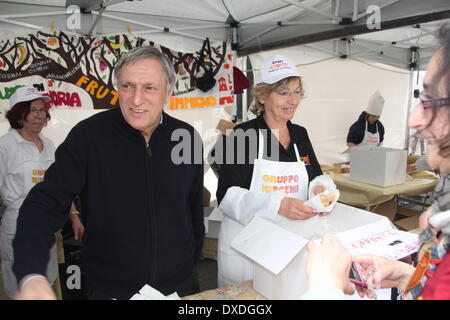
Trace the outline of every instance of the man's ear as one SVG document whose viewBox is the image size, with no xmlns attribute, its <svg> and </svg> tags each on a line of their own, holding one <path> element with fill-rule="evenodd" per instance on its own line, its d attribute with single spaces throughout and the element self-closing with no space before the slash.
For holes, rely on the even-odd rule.
<svg viewBox="0 0 450 320">
<path fill-rule="evenodd" d="M 169 102 L 171 97 L 172 97 L 173 93 L 173 89 L 169 90 L 168 89 L 165 101 L 165 103 L 168 103 Z"/>
</svg>

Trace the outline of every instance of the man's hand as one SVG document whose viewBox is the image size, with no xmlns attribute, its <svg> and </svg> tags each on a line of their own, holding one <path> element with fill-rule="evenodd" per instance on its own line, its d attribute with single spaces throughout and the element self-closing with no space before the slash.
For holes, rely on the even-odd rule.
<svg viewBox="0 0 450 320">
<path fill-rule="evenodd" d="M 82 223 L 78 214 L 71 214 L 71 218 L 72 228 L 74 235 L 74 239 L 77 240 L 82 241 L 82 237 L 85 229 L 83 224 Z"/>
<path fill-rule="evenodd" d="M 56 297 L 50 286 L 50 285 L 46 278 L 42 276 L 38 276 L 40 277 L 33 278 L 27 281 L 20 287 L 18 295 L 14 298 L 17 300 L 56 300 Z"/>
<path fill-rule="evenodd" d="M 305 220 L 314 216 L 318 214 L 316 210 L 304 204 L 304 201 L 298 199 L 292 198 L 283 198 L 280 205 L 278 212 L 280 215 L 284 216 L 289 219 L 296 220 Z"/>
</svg>

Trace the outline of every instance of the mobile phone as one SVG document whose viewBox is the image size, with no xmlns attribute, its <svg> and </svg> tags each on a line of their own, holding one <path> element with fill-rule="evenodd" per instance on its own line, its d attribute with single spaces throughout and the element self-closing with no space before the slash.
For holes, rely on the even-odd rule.
<svg viewBox="0 0 450 320">
<path fill-rule="evenodd" d="M 368 288 L 367 282 L 363 272 L 362 268 L 359 264 L 355 263 L 352 263 L 349 274 L 349 281 L 355 284 L 356 286 L 364 288 Z"/>
</svg>

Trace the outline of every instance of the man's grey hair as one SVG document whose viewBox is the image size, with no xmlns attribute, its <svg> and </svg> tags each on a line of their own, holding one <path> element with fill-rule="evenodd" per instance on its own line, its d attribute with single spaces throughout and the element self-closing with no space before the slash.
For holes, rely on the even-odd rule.
<svg viewBox="0 0 450 320">
<path fill-rule="evenodd" d="M 120 73 L 123 67 L 130 64 L 146 59 L 154 59 L 159 61 L 165 73 L 166 79 L 166 90 L 173 90 L 176 78 L 175 71 L 172 64 L 168 58 L 160 51 L 156 48 L 151 46 L 140 46 L 132 49 L 122 56 L 114 67 L 114 80 L 116 85 L 118 85 L 120 78 Z"/>
</svg>

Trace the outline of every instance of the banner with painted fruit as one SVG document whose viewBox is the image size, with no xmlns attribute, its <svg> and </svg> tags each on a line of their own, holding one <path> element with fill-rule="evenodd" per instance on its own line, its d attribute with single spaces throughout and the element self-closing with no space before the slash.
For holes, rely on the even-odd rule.
<svg viewBox="0 0 450 320">
<path fill-rule="evenodd" d="M 173 96 L 166 108 L 173 110 L 200 109 L 209 108 L 234 105 L 233 74 L 233 58 L 229 43 L 212 43 L 211 48 L 212 54 L 205 57 L 203 66 L 211 68 L 216 82 L 215 86 L 205 93 L 196 87 L 195 79 L 204 73 L 202 66 L 197 73 L 201 47 L 198 52 L 190 53 L 174 51 L 146 39 L 126 34 L 97 38 L 72 36 L 62 32 L 52 34 L 39 31 L 37 33 L 0 41 L 0 113 L 4 113 L 9 107 L 9 99 L 18 87 L 32 85 L 52 99 L 45 105 L 49 108 L 65 108 L 106 109 L 118 105 L 118 94 L 113 83 L 113 67 L 119 58 L 132 48 L 144 45 L 156 46 L 172 61 L 177 77 Z M 1 122 L 5 116 L 0 116 Z"/>
</svg>

